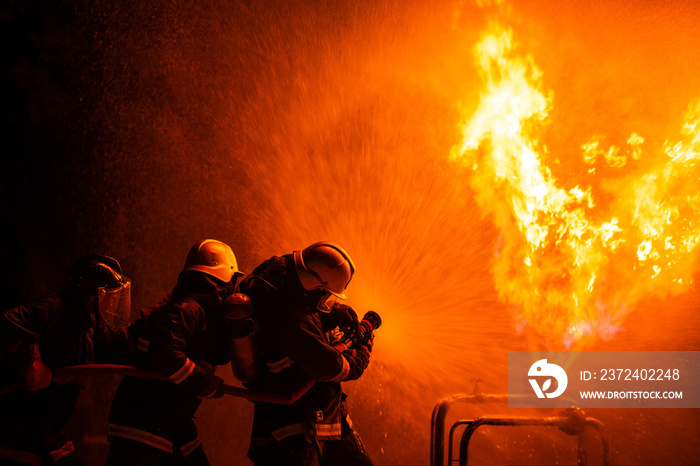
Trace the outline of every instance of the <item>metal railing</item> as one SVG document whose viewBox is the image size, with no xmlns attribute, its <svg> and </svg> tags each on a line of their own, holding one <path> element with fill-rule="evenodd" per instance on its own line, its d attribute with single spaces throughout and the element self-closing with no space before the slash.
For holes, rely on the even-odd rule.
<svg viewBox="0 0 700 466">
<path fill-rule="evenodd" d="M 566 434 L 578 436 L 578 452 L 577 465 L 586 465 L 586 457 L 582 434 L 585 427 L 592 427 L 600 433 L 603 449 L 603 464 L 607 466 L 610 464 L 610 444 L 609 435 L 603 423 L 595 418 L 586 417 L 580 409 L 566 409 L 564 416 L 530 417 L 522 416 L 506 417 L 482 417 L 469 421 L 458 422 L 467 426 L 461 438 L 460 443 L 459 465 L 464 466 L 468 465 L 468 453 L 469 443 L 473 435 L 478 428 L 485 425 L 494 426 L 504 426 L 515 427 L 520 426 L 557 427 Z M 452 435 L 450 441 L 450 448 L 452 443 Z"/>
<path fill-rule="evenodd" d="M 489 402 L 507 402 L 510 395 L 502 394 L 489 394 L 475 393 L 471 394 L 458 394 L 445 398 L 438 403 L 433 410 L 431 420 L 431 437 L 430 466 L 445 466 L 459 460 L 461 466 L 468 461 L 468 444 L 475 430 L 484 425 L 505 426 L 554 426 L 571 435 L 579 435 L 579 465 L 583 460 L 583 448 L 581 434 L 584 427 L 591 426 L 599 432 L 603 443 L 603 461 L 605 465 L 610 465 L 610 443 L 609 436 L 605 427 L 599 420 L 585 416 L 581 410 L 574 408 L 567 409 L 564 416 L 550 417 L 482 417 L 471 420 L 461 420 L 452 425 L 449 432 L 448 463 L 445 462 L 445 442 L 446 420 L 449 411 L 454 404 L 461 403 L 481 404 Z M 456 429 L 463 425 L 467 426 L 460 442 L 460 455 L 458 459 L 453 458 L 453 440 Z M 520 396 L 510 394 L 511 398 Z"/>
</svg>

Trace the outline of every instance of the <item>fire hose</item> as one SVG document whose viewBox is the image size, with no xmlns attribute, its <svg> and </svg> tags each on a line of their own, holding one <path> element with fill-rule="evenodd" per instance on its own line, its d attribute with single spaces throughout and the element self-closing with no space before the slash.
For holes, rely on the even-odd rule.
<svg viewBox="0 0 700 466">
<path fill-rule="evenodd" d="M 168 376 L 160 372 L 132 366 L 100 364 L 88 364 L 84 365 L 70 366 L 52 369 L 52 382 L 63 383 L 71 382 L 75 377 L 84 376 L 92 374 L 109 374 L 147 378 L 155 380 L 170 381 Z M 252 401 L 286 405 L 295 404 L 314 384 L 315 380 L 308 380 L 291 393 L 286 394 L 270 393 L 252 389 L 248 389 L 227 384 L 222 384 L 222 392 L 226 395 L 243 398 Z M 363 317 L 360 330 L 361 334 L 352 337 L 343 343 L 348 348 L 357 341 L 368 339 L 372 331 L 381 325 L 381 319 L 376 312 L 370 311 Z M 0 387 L 0 397 L 19 389 L 25 385 L 20 381 Z"/>
<path fill-rule="evenodd" d="M 52 382 L 63 383 L 72 381 L 75 377 L 93 374 L 108 374 L 129 376 L 146 378 L 155 380 L 170 381 L 167 375 L 151 370 L 131 366 L 98 364 L 89 364 L 85 365 L 71 366 L 57 368 L 52 371 Z M 224 394 L 247 399 L 251 401 L 255 401 L 278 404 L 291 405 L 300 399 L 314 384 L 314 380 L 310 380 L 288 394 L 280 394 L 264 392 L 257 390 L 243 388 L 227 384 L 222 384 L 222 390 Z M 23 383 L 19 381 L 0 388 L 0 397 L 24 387 Z"/>
</svg>

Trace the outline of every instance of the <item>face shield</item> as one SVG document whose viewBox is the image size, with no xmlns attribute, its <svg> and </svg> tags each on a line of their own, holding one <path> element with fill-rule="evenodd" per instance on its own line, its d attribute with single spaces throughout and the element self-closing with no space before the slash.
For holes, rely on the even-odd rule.
<svg viewBox="0 0 700 466">
<path fill-rule="evenodd" d="M 329 290 L 324 287 L 320 286 L 315 290 L 321 291 L 325 292 L 319 300 L 317 305 L 317 309 L 321 312 L 326 313 L 330 313 L 332 309 L 338 298 L 345 299 L 345 291 L 340 295 Z M 319 283 L 323 283 L 323 281 L 319 275 L 312 270 L 306 270 L 317 279 Z M 343 290 L 347 287 L 352 277 L 350 277 Z"/>
<path fill-rule="evenodd" d="M 106 323 L 116 328 L 122 328 L 128 326 L 131 321 L 131 301 L 130 299 L 131 283 L 129 279 L 122 276 L 122 285 L 114 288 L 108 288 L 100 287 L 97 294 L 98 300 L 98 307 L 100 314 Z"/>
<path fill-rule="evenodd" d="M 337 300 L 337 296 L 327 291 L 320 299 L 317 305 L 317 309 L 321 312 L 326 313 L 330 313 L 333 307 Z"/>
</svg>

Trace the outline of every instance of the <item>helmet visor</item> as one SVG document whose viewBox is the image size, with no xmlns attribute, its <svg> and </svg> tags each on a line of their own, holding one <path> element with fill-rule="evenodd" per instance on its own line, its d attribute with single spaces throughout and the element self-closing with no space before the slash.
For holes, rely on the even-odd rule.
<svg viewBox="0 0 700 466">
<path fill-rule="evenodd" d="M 98 305 L 100 314 L 106 323 L 116 328 L 123 328 L 130 324 L 131 305 L 130 292 L 131 281 L 127 278 L 122 276 L 123 282 L 121 286 L 114 288 L 99 288 L 98 293 Z"/>
<path fill-rule="evenodd" d="M 330 313 L 337 299 L 337 296 L 330 292 L 326 292 L 321 298 L 318 303 L 317 308 L 320 312 L 326 313 Z"/>
</svg>

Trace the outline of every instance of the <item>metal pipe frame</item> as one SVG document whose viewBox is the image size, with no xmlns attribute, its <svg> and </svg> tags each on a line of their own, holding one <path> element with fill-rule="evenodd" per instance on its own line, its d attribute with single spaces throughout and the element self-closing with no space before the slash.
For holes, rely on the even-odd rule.
<svg viewBox="0 0 700 466">
<path fill-rule="evenodd" d="M 457 394 L 443 399 L 436 405 L 432 413 L 431 422 L 431 437 L 430 466 L 445 466 L 445 422 L 448 413 L 453 404 L 460 402 L 475 404 L 489 402 L 502 402 L 508 400 L 508 395 L 502 394 Z"/>
<path fill-rule="evenodd" d="M 460 420 L 453 424 L 451 428 L 449 433 L 448 444 L 448 452 L 447 461 L 448 465 L 454 462 L 460 459 L 454 459 L 453 454 L 453 440 L 456 429 L 462 425 L 466 425 L 470 424 L 473 420 Z"/>
<path fill-rule="evenodd" d="M 514 427 L 521 426 L 535 426 L 558 427 L 570 435 L 577 435 L 579 448 L 578 465 L 586 464 L 582 452 L 581 432 L 585 426 L 593 427 L 600 435 L 603 447 L 603 464 L 609 466 L 611 459 L 610 441 L 608 432 L 602 422 L 597 419 L 589 417 L 581 417 L 573 415 L 566 416 L 534 417 L 519 416 L 515 417 L 481 417 L 471 421 L 459 421 L 467 426 L 461 438 L 459 462 L 460 466 L 466 466 L 468 462 L 468 446 L 473 435 L 478 428 L 485 425 Z"/>
<path fill-rule="evenodd" d="M 431 418 L 430 466 L 445 466 L 445 440 L 446 420 L 448 412 L 455 403 L 463 403 L 480 404 L 488 402 L 507 402 L 509 398 L 515 399 L 520 398 L 532 398 L 530 395 L 486 394 L 476 392 L 478 389 L 475 385 L 475 393 L 469 394 L 458 394 L 447 397 L 442 400 L 434 407 Z M 574 406 L 572 399 L 571 406 Z"/>
</svg>

